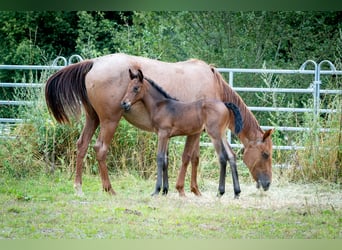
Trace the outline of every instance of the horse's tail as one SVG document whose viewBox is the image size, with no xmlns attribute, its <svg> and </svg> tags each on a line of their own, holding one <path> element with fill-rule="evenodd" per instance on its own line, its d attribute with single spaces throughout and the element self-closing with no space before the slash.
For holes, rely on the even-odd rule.
<svg viewBox="0 0 342 250">
<path fill-rule="evenodd" d="M 232 111 L 234 115 L 235 125 L 235 134 L 239 134 L 241 131 L 243 127 L 243 122 L 241 114 L 239 110 L 238 106 L 232 103 L 226 102 L 224 102 L 225 106 Z"/>
<path fill-rule="evenodd" d="M 53 74 L 48 80 L 45 87 L 45 97 L 47 106 L 49 110 L 53 115 L 58 123 L 69 123 L 70 121 L 69 116 L 79 117 L 81 110 L 81 106 L 82 104 L 88 114 L 92 117 L 98 116 L 89 101 L 85 84 L 85 78 L 87 74 L 91 69 L 93 65 L 93 61 L 88 60 L 82 62 L 70 65 Z"/>
</svg>

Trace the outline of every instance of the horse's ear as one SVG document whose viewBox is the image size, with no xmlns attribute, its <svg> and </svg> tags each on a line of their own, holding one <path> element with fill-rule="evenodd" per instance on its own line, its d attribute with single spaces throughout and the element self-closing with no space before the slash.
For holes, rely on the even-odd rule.
<svg viewBox="0 0 342 250">
<path fill-rule="evenodd" d="M 139 68 L 138 70 L 138 74 L 137 75 L 140 82 L 143 82 L 143 79 L 144 77 L 142 72 Z"/>
<path fill-rule="evenodd" d="M 265 141 L 267 137 L 271 136 L 271 135 L 274 131 L 276 129 L 272 128 L 274 129 L 270 129 L 266 131 L 265 132 L 263 136 L 263 143 Z"/>
<path fill-rule="evenodd" d="M 129 71 L 130 79 L 132 80 L 137 77 L 135 76 L 137 75 L 133 74 L 133 73 L 130 68 Z"/>
</svg>

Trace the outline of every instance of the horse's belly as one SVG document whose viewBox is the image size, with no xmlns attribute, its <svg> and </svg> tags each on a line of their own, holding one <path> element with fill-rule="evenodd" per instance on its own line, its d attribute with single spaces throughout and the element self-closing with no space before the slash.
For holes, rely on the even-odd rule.
<svg viewBox="0 0 342 250">
<path fill-rule="evenodd" d="M 123 113 L 124 118 L 130 123 L 138 128 L 146 131 L 153 132 L 152 122 L 149 115 L 144 106 L 142 103 L 136 103 L 131 107 L 130 111 L 126 112 Z"/>
</svg>

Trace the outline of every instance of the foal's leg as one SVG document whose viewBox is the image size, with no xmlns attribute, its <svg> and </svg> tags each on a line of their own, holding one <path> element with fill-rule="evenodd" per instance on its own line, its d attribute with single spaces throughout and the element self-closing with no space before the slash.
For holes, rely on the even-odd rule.
<svg viewBox="0 0 342 250">
<path fill-rule="evenodd" d="M 83 161 L 85 156 L 91 139 L 95 131 L 99 124 L 99 121 L 97 116 L 95 119 L 91 119 L 87 114 L 86 117 L 85 125 L 81 134 L 77 142 L 77 148 L 76 169 L 76 173 L 74 183 L 74 187 L 77 195 L 81 195 L 83 194 L 82 189 L 82 175 Z"/>
<path fill-rule="evenodd" d="M 224 137 L 222 140 L 223 145 L 228 157 L 229 162 L 231 170 L 233 183 L 234 191 L 234 196 L 235 198 L 239 198 L 239 195 L 241 191 L 239 183 L 237 168 L 236 161 L 236 156 L 232 149 L 231 148 L 226 138 Z"/>
<path fill-rule="evenodd" d="M 182 156 L 182 163 L 178 176 L 176 184 L 176 188 L 178 191 L 180 196 L 185 196 L 184 187 L 185 177 L 188 165 L 191 160 L 192 165 L 191 190 L 195 195 L 201 195 L 200 191 L 198 190 L 197 181 L 197 168 L 199 160 L 199 144 L 200 134 L 196 134 L 198 135 L 187 136 L 185 145 L 184 150 Z"/>
<path fill-rule="evenodd" d="M 99 170 L 102 182 L 103 190 L 109 193 L 110 194 L 115 195 L 115 192 L 112 187 L 109 179 L 107 166 L 106 163 L 107 154 L 109 149 L 110 144 L 114 134 L 120 118 L 113 120 L 108 120 L 101 122 L 100 129 L 100 133 L 94 148 L 96 152 L 96 155 L 99 166 Z"/>
<path fill-rule="evenodd" d="M 192 168 L 191 177 L 191 184 L 190 182 L 191 192 L 192 192 L 197 196 L 201 196 L 201 192 L 199 190 L 197 182 L 197 177 L 199 161 L 200 149 L 200 134 L 198 134 L 197 138 L 196 136 L 196 141 L 194 142 L 192 146 L 193 148 L 193 152 L 191 158 L 191 164 Z"/>
<path fill-rule="evenodd" d="M 226 172 L 226 168 L 228 157 L 223 144 L 220 140 L 212 138 L 212 141 L 215 148 L 215 150 L 219 159 L 220 167 L 220 174 L 219 181 L 218 196 L 222 196 L 225 192 L 225 182 Z"/>
<path fill-rule="evenodd" d="M 157 160 L 157 178 L 156 185 L 154 193 L 153 192 L 151 196 L 158 195 L 161 189 L 163 183 L 163 195 L 166 195 L 168 192 L 168 187 L 169 189 L 168 182 L 168 168 L 167 149 L 168 145 L 169 137 L 163 134 L 164 133 L 159 133 L 158 135 L 158 139 Z M 163 177 L 163 182 L 162 180 Z"/>
</svg>

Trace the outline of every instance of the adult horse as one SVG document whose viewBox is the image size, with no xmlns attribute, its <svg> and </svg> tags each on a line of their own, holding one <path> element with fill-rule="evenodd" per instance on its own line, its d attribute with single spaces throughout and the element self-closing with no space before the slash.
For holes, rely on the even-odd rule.
<svg viewBox="0 0 342 250">
<path fill-rule="evenodd" d="M 216 69 L 200 60 L 190 60 L 182 62 L 171 63 L 159 61 L 142 57 L 120 54 L 108 55 L 70 65 L 53 74 L 47 81 L 45 89 L 45 95 L 47 106 L 57 121 L 61 123 L 68 123 L 70 116 L 80 116 L 82 105 L 85 111 L 85 125 L 77 143 L 76 173 L 74 183 L 74 187 L 77 194 L 82 194 L 82 173 L 83 161 L 91 139 L 96 129 L 100 124 L 100 132 L 94 147 L 101 177 L 103 189 L 110 194 L 115 194 L 109 179 L 106 159 L 109 147 L 120 119 L 123 115 L 126 120 L 138 128 L 148 131 L 152 131 L 151 121 L 142 103 L 136 103 L 129 113 L 124 113 L 120 105 L 122 99 L 126 91 L 130 78 L 127 73 L 128 69 L 138 64 L 146 74 L 160 84 L 166 92 L 180 100 L 194 101 L 200 99 L 209 98 L 234 103 L 239 107 L 243 120 L 244 126 L 239 136 L 245 148 L 243 158 L 258 187 L 262 186 L 264 190 L 268 190 L 272 177 L 272 144 L 270 136 L 274 130 L 263 131 L 254 116 L 249 110 L 238 94 L 231 89 Z M 199 161 L 199 135 L 187 136 L 182 159 L 182 164 L 177 181 L 176 187 L 180 195 L 184 195 L 184 181 L 187 167 L 190 161 L 192 165 L 191 182 L 191 191 L 197 195 L 201 195 L 197 183 L 197 169 Z"/>
</svg>

